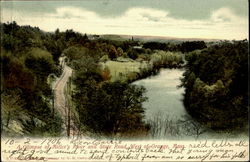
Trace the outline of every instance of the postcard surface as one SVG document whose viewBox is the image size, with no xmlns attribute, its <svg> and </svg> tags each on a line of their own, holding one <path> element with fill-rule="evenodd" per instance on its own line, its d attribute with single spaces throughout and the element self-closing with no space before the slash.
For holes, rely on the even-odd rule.
<svg viewBox="0 0 250 162">
<path fill-rule="evenodd" d="M 1 161 L 145 161 L 249 161 L 248 112 L 249 108 L 248 57 L 249 36 L 248 29 L 248 0 L 202 0 L 99 0 L 68 1 L 1 1 Z"/>
</svg>

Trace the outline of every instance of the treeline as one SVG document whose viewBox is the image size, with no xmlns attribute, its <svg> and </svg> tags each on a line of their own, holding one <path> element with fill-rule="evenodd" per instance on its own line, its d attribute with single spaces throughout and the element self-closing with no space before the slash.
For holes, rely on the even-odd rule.
<svg viewBox="0 0 250 162">
<path fill-rule="evenodd" d="M 184 102 L 185 107 L 191 116 L 198 120 L 199 122 L 208 127 L 217 130 L 227 130 L 239 128 L 244 128 L 247 122 L 248 114 L 248 95 L 249 97 L 248 88 L 248 43 L 247 39 L 242 41 L 222 42 L 217 45 L 212 46 L 206 49 L 192 52 L 186 56 L 187 62 L 186 71 L 182 80 L 182 85 L 185 87 Z"/>
<path fill-rule="evenodd" d="M 103 42 L 111 44 L 113 48 L 113 53 L 112 55 L 108 54 L 109 58 L 113 60 L 117 58 L 118 57 L 126 57 L 130 58 L 134 60 L 139 59 L 146 61 L 147 61 L 151 54 L 153 54 L 158 51 L 171 52 L 183 53 L 187 53 L 195 50 L 204 49 L 208 47 L 204 41 L 189 41 L 178 43 L 171 43 L 151 42 L 145 42 L 145 43 L 137 41 L 124 41 L 106 40 L 98 39 L 97 42 Z"/>
<path fill-rule="evenodd" d="M 96 55 L 94 56 L 97 58 L 103 58 L 103 60 L 115 60 L 120 57 L 129 58 L 135 60 L 141 60 L 148 61 L 150 60 L 150 56 L 158 51 L 171 52 L 183 53 L 187 53 L 198 49 L 204 49 L 208 47 L 204 41 L 191 41 L 176 43 L 172 43 L 150 42 L 145 42 L 145 43 L 137 41 L 131 40 L 126 41 L 114 40 L 108 40 L 101 38 L 91 40 L 90 41 L 86 35 L 84 37 L 87 39 L 74 39 L 77 37 L 73 34 L 69 34 L 72 36 L 70 37 L 71 43 L 66 47 L 73 46 L 79 46 L 84 47 L 92 51 L 92 56 Z M 58 34 L 63 36 L 61 37 L 66 37 L 62 35 L 64 35 L 68 33 L 75 33 L 76 36 L 77 35 L 81 35 L 71 30 L 67 30 L 64 34 L 64 31 Z M 55 32 L 58 33 L 57 31 Z"/>
<path fill-rule="evenodd" d="M 182 53 L 178 52 L 170 52 L 158 51 L 151 55 L 151 59 L 150 60 L 153 65 L 153 69 L 168 68 L 180 68 L 184 62 L 182 57 L 183 57 Z"/>
<path fill-rule="evenodd" d="M 153 54 L 147 55 L 149 54 L 144 55 L 144 62 L 146 59 L 147 63 L 147 66 L 143 66 L 139 68 L 139 72 L 133 72 L 129 73 L 127 77 L 127 81 L 130 83 L 137 80 L 146 78 L 152 76 L 156 75 L 160 72 L 161 68 L 182 68 L 184 64 L 184 60 L 183 59 L 184 55 L 182 53 L 178 52 L 168 52 L 160 50 L 155 50 Z"/>
<path fill-rule="evenodd" d="M 153 50 L 159 50 L 175 52 L 180 52 L 185 53 L 193 51 L 199 49 L 203 49 L 208 47 L 204 41 L 185 41 L 187 42 L 175 43 L 170 43 L 152 42 L 147 42 L 143 44 L 143 48 Z"/>
</svg>

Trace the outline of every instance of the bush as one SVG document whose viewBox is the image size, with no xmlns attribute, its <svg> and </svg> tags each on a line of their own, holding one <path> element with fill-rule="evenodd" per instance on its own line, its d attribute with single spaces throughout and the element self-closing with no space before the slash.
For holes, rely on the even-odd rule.
<svg viewBox="0 0 250 162">
<path fill-rule="evenodd" d="M 183 62 L 182 58 L 181 53 L 168 52 L 161 51 L 157 51 L 157 52 L 151 55 L 151 60 L 150 60 L 154 67 L 154 68 L 158 69 L 163 68 L 175 68 L 180 67 Z"/>
<path fill-rule="evenodd" d="M 100 58 L 100 62 L 105 62 L 110 60 L 108 55 L 105 55 Z"/>
</svg>

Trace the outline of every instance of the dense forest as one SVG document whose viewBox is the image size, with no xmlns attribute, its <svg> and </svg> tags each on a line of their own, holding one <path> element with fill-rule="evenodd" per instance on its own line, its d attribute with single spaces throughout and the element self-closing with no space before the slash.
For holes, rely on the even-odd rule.
<svg viewBox="0 0 250 162">
<path fill-rule="evenodd" d="M 52 82 L 61 76 L 63 69 L 59 61 L 59 57 L 66 56 L 66 64 L 73 69 L 71 93 L 72 103 L 72 108 L 79 123 L 79 131 L 87 132 L 107 136 L 131 136 L 146 135 L 150 130 L 151 125 L 144 121 L 144 109 L 142 103 L 147 100 L 145 87 L 129 84 L 133 81 L 155 75 L 163 68 L 186 68 L 182 81 L 182 85 L 185 89 L 184 102 L 185 107 L 191 116 L 199 122 L 208 127 L 219 130 L 241 127 L 246 124 L 248 111 L 248 41 L 217 42 L 209 46 L 203 41 L 195 41 L 175 43 L 145 42 L 131 40 L 111 40 L 100 37 L 96 38 L 90 35 L 83 34 L 70 30 L 62 32 L 57 29 L 53 32 L 45 32 L 36 27 L 17 25 L 15 21 L 10 23 L 1 23 L 1 131 L 5 134 L 11 136 L 20 136 L 24 135 L 35 136 L 59 136 L 62 131 L 63 118 L 58 113 L 53 105 L 54 97 Z"/>
<path fill-rule="evenodd" d="M 245 128 L 248 116 L 248 101 L 249 97 L 248 80 L 248 43 L 247 39 L 242 41 L 222 42 L 217 45 L 212 46 L 206 49 L 194 51 L 186 55 L 187 64 L 186 67 L 186 71 L 182 80 L 183 85 L 185 88 L 184 101 L 185 107 L 192 116 L 200 122 L 210 128 L 217 130 L 230 130 L 238 128 Z"/>
<path fill-rule="evenodd" d="M 70 65 L 75 72 L 73 79 L 73 83 L 76 87 L 73 93 L 73 99 L 77 111 L 79 115 L 79 120 L 82 125 L 80 129 L 84 129 L 86 131 L 107 136 L 112 136 L 118 134 L 138 134 L 138 131 L 143 132 L 147 131 L 146 124 L 142 121 L 144 110 L 141 103 L 147 99 L 144 96 L 145 88 L 131 85 L 126 82 L 117 81 L 113 82 L 110 82 L 110 71 L 106 68 L 102 69 L 96 57 L 92 57 L 92 53 L 84 48 L 80 47 L 70 47 L 63 52 L 70 60 Z"/>
<path fill-rule="evenodd" d="M 46 33 L 35 27 L 25 26 L 19 26 L 15 22 L 7 24 L 1 24 L 1 128 L 2 132 L 13 136 L 16 135 L 34 135 L 38 134 L 43 135 L 59 135 L 61 128 L 61 118 L 56 114 L 52 114 L 51 103 L 52 95 L 51 88 L 47 82 L 47 77 L 52 73 L 59 76 L 60 74 L 60 70 L 57 65 L 58 59 L 60 52 L 57 45 L 53 46 L 49 43 L 55 44 L 54 39 L 54 35 Z"/>
</svg>

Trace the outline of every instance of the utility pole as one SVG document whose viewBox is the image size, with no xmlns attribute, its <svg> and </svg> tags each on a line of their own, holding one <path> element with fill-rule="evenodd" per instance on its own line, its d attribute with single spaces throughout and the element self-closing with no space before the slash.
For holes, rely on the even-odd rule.
<svg viewBox="0 0 250 162">
<path fill-rule="evenodd" d="M 69 96 L 65 99 L 67 99 L 68 115 L 67 113 L 68 117 L 68 122 L 67 120 L 68 124 L 68 125 L 67 129 L 69 130 L 67 130 L 68 136 L 69 138 L 70 136 L 70 131 L 71 123 L 70 125 L 71 118 L 71 114 L 70 116 L 71 112 L 70 109 L 71 105 L 69 100 L 71 95 L 71 77 L 69 77 L 69 81 L 67 83 L 67 94 L 65 95 Z"/>
<path fill-rule="evenodd" d="M 66 104 L 67 102 L 66 107 L 68 109 L 67 113 L 68 111 L 67 117 L 68 121 L 67 119 L 67 136 L 70 137 L 70 119 L 69 115 L 70 111 L 69 104 L 68 96 L 69 88 L 69 80 L 67 83 L 67 88 L 65 98 L 66 96 Z"/>
<path fill-rule="evenodd" d="M 68 128 L 67 126 L 68 132 L 67 130 L 68 134 L 68 137 L 70 137 L 70 107 L 68 103 Z"/>
<path fill-rule="evenodd" d="M 55 113 L 55 106 L 54 108 L 55 96 L 53 86 L 52 84 L 53 82 L 52 76 L 53 76 L 54 79 L 54 75 L 53 75 L 51 76 L 49 76 L 49 82 L 51 90 L 52 100 L 52 116 L 54 119 Z"/>
<path fill-rule="evenodd" d="M 52 87 L 52 109 L 53 119 L 55 115 L 55 109 L 54 105 L 55 99 L 54 89 Z"/>
</svg>

